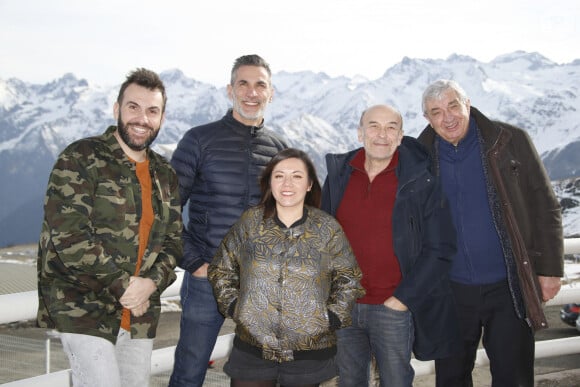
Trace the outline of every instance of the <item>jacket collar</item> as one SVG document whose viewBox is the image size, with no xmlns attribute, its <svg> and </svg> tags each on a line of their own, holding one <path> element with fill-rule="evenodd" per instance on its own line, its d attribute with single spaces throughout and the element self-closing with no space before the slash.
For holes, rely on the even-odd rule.
<svg viewBox="0 0 580 387">
<path fill-rule="evenodd" d="M 262 122 L 258 125 L 256 126 L 246 125 L 239 121 L 234 118 L 233 114 L 233 110 L 234 109 L 230 108 L 224 117 L 224 120 L 230 125 L 235 128 L 245 130 L 243 131 L 248 131 L 254 135 L 256 133 L 264 128 L 264 119 L 262 119 Z"/>
<path fill-rule="evenodd" d="M 111 150 L 111 152 L 120 162 L 133 164 L 123 150 L 114 134 L 117 129 L 117 126 L 109 126 L 105 132 L 102 137 L 107 145 Z M 150 169 L 155 171 L 157 160 L 154 153 L 148 146 L 147 151 L 147 158 L 150 163 Z"/>
<path fill-rule="evenodd" d="M 398 150 L 398 155 L 399 159 L 396 169 L 397 176 L 401 182 L 412 178 L 418 173 L 429 167 L 429 154 L 426 148 L 415 139 L 407 136 L 404 136 Z M 326 162 L 329 175 L 338 175 L 342 176 L 345 174 L 349 176 L 352 169 L 351 163 L 355 156 L 365 148 L 361 147 L 342 154 L 326 154 Z"/>
<path fill-rule="evenodd" d="M 302 217 L 296 221 L 289 227 L 286 226 L 279 218 L 276 212 L 274 215 L 274 220 L 277 225 L 281 228 L 284 229 L 288 229 L 296 227 L 301 225 L 305 223 L 308 216 L 308 210 L 306 205 L 304 205 Z"/>
<path fill-rule="evenodd" d="M 486 152 L 499 145 L 500 140 L 503 142 L 507 141 L 510 137 L 507 132 L 494 122 L 489 119 L 475 107 L 471 107 L 470 116 L 474 118 L 480 133 L 481 137 L 483 140 L 483 145 Z"/>
</svg>

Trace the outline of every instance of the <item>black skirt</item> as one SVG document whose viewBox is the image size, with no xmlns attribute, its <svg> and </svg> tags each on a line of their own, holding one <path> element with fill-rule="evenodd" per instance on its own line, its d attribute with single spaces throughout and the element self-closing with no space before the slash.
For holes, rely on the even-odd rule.
<svg viewBox="0 0 580 387">
<path fill-rule="evenodd" d="M 334 377 L 338 374 L 334 356 L 327 359 L 314 359 L 296 360 L 278 363 L 277 361 L 265 360 L 251 353 L 239 349 L 234 346 L 228 360 L 225 364 L 223 370 L 230 378 L 240 380 L 253 380 L 257 381 L 274 380 L 283 385 L 294 384 L 311 384 L 320 383 Z"/>
</svg>

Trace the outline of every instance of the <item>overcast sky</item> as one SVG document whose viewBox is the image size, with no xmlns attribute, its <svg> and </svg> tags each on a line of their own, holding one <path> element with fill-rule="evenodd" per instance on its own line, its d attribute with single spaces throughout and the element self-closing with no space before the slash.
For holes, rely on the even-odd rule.
<svg viewBox="0 0 580 387">
<path fill-rule="evenodd" d="M 184 1 L 172 0 L 100 0 L 90 1 L 68 0 L 0 0 L 0 78 L 17 77 L 27 82 L 44 83 L 70 72 L 95 84 L 120 85 L 128 71 L 138 67 L 146 67 L 159 72 L 177 67 L 196 80 L 225 86 L 233 60 L 240 55 L 258 53 L 269 62 L 273 72 L 309 70 L 335 76 L 362 75 L 372 80 L 380 77 L 386 70 L 404 57 L 444 59 L 453 53 L 470 56 L 487 63 L 497 56 L 519 50 L 537 52 L 558 63 L 567 63 L 580 58 L 580 0 L 574 0 L 341 0 L 188 0 Z"/>
</svg>

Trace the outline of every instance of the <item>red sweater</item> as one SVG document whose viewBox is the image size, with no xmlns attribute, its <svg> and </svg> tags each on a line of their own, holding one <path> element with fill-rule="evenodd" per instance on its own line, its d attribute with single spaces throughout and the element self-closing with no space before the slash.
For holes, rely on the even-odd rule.
<svg viewBox="0 0 580 387">
<path fill-rule="evenodd" d="M 371 184 L 364 168 L 365 155 L 364 148 L 351 160 L 351 166 L 354 168 L 337 212 L 337 219 L 342 226 L 352 247 L 363 275 L 361 283 L 366 291 L 366 295 L 356 301 L 365 304 L 381 304 L 394 293 L 402 278 L 398 260 L 394 253 L 392 238 L 392 214 L 397 190 L 398 180 L 395 171 L 398 161 L 398 150 L 394 155 L 388 167 L 375 177 Z"/>
</svg>

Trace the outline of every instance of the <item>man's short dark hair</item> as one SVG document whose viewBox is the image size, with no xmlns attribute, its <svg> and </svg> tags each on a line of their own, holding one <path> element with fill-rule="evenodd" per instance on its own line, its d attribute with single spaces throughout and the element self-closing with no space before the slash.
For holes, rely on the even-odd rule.
<svg viewBox="0 0 580 387">
<path fill-rule="evenodd" d="M 138 68 L 127 75 L 126 81 L 122 84 L 118 95 L 117 100 L 118 104 L 121 105 L 126 88 L 131 84 L 136 84 L 140 86 L 144 87 L 152 91 L 158 90 L 162 93 L 163 103 L 162 111 L 164 112 L 167 100 L 166 90 L 164 85 L 158 74 L 150 70 L 143 68 Z"/>
<path fill-rule="evenodd" d="M 235 61 L 231 71 L 231 76 L 230 83 L 233 87 L 236 77 L 236 73 L 239 67 L 244 66 L 252 66 L 263 67 L 267 72 L 270 79 L 271 77 L 271 71 L 268 63 L 262 58 L 259 55 L 253 54 L 249 55 L 245 55 L 238 58 Z"/>
</svg>

